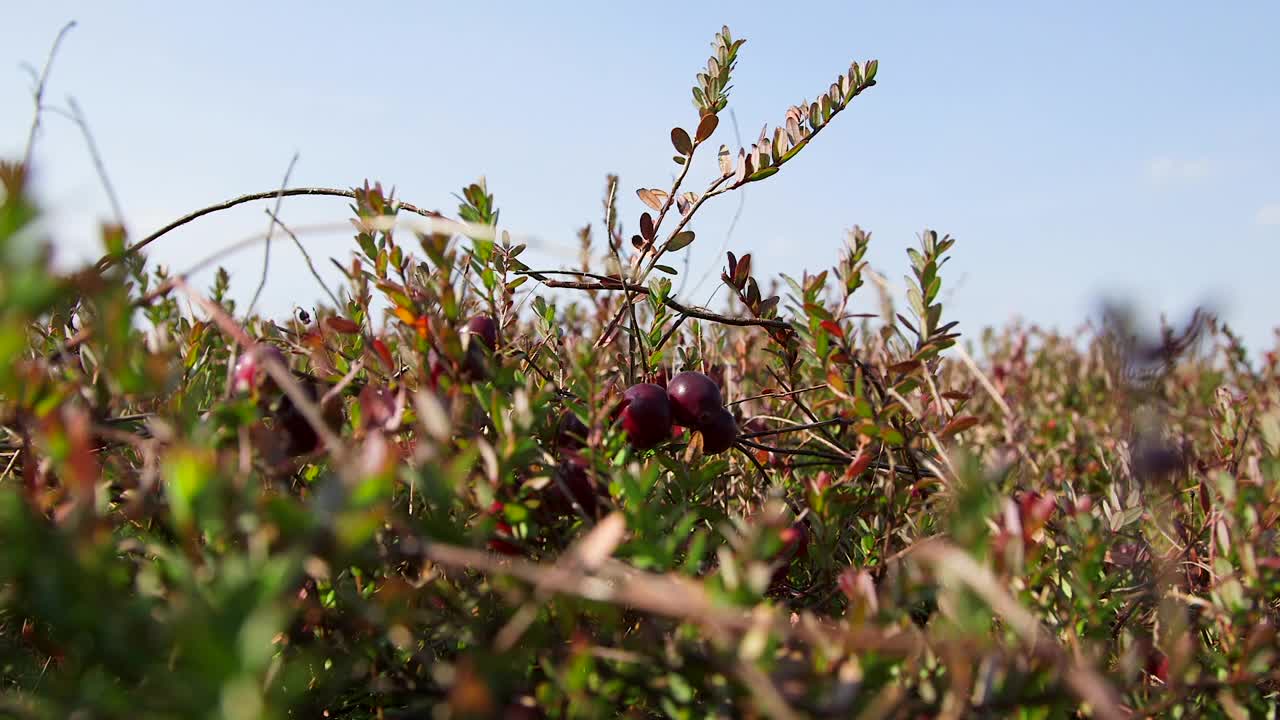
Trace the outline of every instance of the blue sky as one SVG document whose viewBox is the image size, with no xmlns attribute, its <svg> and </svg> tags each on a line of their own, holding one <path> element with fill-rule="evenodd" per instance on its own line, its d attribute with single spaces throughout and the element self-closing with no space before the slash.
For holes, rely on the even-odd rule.
<svg viewBox="0 0 1280 720">
<path fill-rule="evenodd" d="M 276 188 L 294 151 L 301 154 L 291 185 L 347 186 L 376 178 L 414 203 L 452 211 L 456 189 L 484 174 L 502 209 L 503 226 L 541 238 L 532 256 L 551 266 L 574 262 L 556 248 L 573 246 L 575 229 L 598 220 L 605 173 L 620 173 L 624 189 L 623 219 L 631 229 L 642 209 L 633 189 L 667 186 L 675 171 L 667 132 L 696 122 L 688 91 L 721 23 L 745 39 L 731 102 L 745 142 L 782 119 L 787 107 L 824 89 L 854 59 L 880 59 L 879 81 L 779 175 L 749 187 L 730 248 L 756 254 L 758 271 L 793 273 L 829 266 L 852 224 L 874 231 L 871 264 L 900 285 L 917 232 L 928 226 L 959 238 L 943 284 L 949 313 L 970 335 L 1016 316 L 1063 329 L 1075 328 L 1106 296 L 1132 299 L 1147 313 L 1180 314 L 1209 299 L 1255 349 L 1271 347 L 1279 320 L 1271 278 L 1280 262 L 1280 98 L 1278 93 L 1280 5 L 1269 3 L 843 3 L 792 8 L 775 2 L 458 4 L 248 3 L 67 3 L 47 1 L 8 9 L 0 33 L 0 155 L 18 157 L 30 122 L 29 80 L 18 63 L 40 64 L 62 23 L 78 19 L 55 65 L 48 99 L 76 98 L 88 117 L 135 236 L 189 210 L 242 193 Z M 36 149 L 41 195 L 54 213 L 60 258 L 86 258 L 96 253 L 93 224 L 109 210 L 78 131 L 62 118 L 49 117 Z M 203 220 L 159 241 L 151 257 L 178 268 L 266 226 L 262 204 Z M 323 296 L 283 242 L 275 247 L 265 309 L 278 312 Z M 738 202 L 731 195 L 699 217 L 689 262 L 696 278 L 724 263 L 720 248 Z M 342 200 L 286 199 L 282 216 L 292 224 L 343 221 L 348 213 Z M 248 298 L 257 282 L 258 251 L 228 260 L 238 296 Z M 348 256 L 349 233 L 305 239 L 320 256 Z M 710 155 L 691 175 L 699 188 L 715 167 Z M 702 304 L 715 286 L 714 276 L 687 299 Z M 715 140 L 733 144 L 732 123 L 723 122 Z"/>
</svg>

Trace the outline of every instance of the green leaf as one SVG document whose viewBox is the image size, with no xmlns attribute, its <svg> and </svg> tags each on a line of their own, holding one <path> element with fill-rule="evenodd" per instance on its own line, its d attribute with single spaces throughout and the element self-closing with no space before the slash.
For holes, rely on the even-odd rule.
<svg viewBox="0 0 1280 720">
<path fill-rule="evenodd" d="M 678 233 L 670 239 L 667 245 L 667 250 L 672 252 L 680 250 L 691 244 L 695 238 L 695 232 L 686 230 Z"/>
</svg>

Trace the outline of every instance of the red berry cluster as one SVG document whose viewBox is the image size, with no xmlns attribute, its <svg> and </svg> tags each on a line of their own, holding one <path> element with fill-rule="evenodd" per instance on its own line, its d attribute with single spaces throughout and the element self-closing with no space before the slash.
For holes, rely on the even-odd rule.
<svg viewBox="0 0 1280 720">
<path fill-rule="evenodd" d="M 630 386 L 624 393 L 624 402 L 621 412 L 622 425 L 632 446 L 638 449 L 652 448 L 670 437 L 673 423 L 702 433 L 703 451 L 714 455 L 728 450 L 737 439 L 738 429 L 735 417 L 725 408 L 719 386 L 708 376 L 700 372 L 686 371 L 672 377 L 665 388 L 655 384 L 643 383 Z"/>
</svg>

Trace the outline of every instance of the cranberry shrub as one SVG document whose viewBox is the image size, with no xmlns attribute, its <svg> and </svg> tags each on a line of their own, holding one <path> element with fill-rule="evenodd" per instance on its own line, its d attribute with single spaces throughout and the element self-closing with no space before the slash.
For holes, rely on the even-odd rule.
<svg viewBox="0 0 1280 720">
<path fill-rule="evenodd" d="M 679 177 L 669 188 L 637 190 L 647 208 L 628 235 L 618 217 L 619 179 L 608 178 L 603 222 L 583 230 L 581 268 L 530 268 L 499 226 L 496 200 L 482 182 L 465 188 L 454 218 L 397 201 L 378 186 L 293 192 L 352 197 L 357 233 L 334 304 L 278 322 L 238 310 L 223 272 L 209 289 L 147 264 L 142 249 L 163 232 L 133 243 L 106 226 L 102 261 L 78 273 L 54 274 L 36 236 L 25 166 L 3 164 L 0 212 L 0 417 L 6 438 L 0 493 L 0 714 L 37 718 L 966 717 L 1259 716 L 1276 702 L 1275 637 L 1280 580 L 1280 415 L 1276 354 L 1251 360 L 1227 328 L 1206 316 L 1146 338 L 1118 311 L 1083 338 L 1018 327 L 986 332 L 963 350 L 938 298 L 952 238 L 925 230 L 908 252 L 906 308 L 867 281 L 869 234 L 855 227 L 830 270 L 760 281 L 747 253 L 727 253 L 721 278 L 734 300 L 724 314 L 688 305 L 674 289 L 672 257 L 697 239 L 689 223 L 704 203 L 775 175 L 876 80 L 877 63 L 854 64 L 814 101 L 799 103 L 748 149 L 709 151 L 742 43 L 723 29 L 692 92 L 696 115 L 670 133 Z M 880 292 L 880 314 L 853 313 L 853 299 Z"/>
</svg>

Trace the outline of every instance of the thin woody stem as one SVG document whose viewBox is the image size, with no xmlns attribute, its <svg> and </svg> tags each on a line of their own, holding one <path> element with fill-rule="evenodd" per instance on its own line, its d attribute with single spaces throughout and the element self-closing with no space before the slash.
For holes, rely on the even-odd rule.
<svg viewBox="0 0 1280 720">
<path fill-rule="evenodd" d="M 846 425 L 852 422 L 841 417 L 832 419 L 799 425 L 771 429 L 745 434 L 740 436 L 741 439 L 746 439 L 769 436 L 818 428 L 833 425 Z"/>
<path fill-rule="evenodd" d="M 777 329 L 789 329 L 791 325 L 783 320 L 726 316 L 706 310 L 690 307 L 670 298 L 664 298 L 663 304 L 678 312 L 696 318 L 733 326 L 753 326 Z M 559 281 L 537 277 L 549 273 L 523 271 L 518 274 L 529 275 L 539 279 L 548 287 L 592 291 L 626 291 L 639 295 L 647 295 L 651 294 L 647 287 L 610 279 L 599 282 Z"/>
<path fill-rule="evenodd" d="M 196 210 L 173 221 L 130 246 L 121 255 L 105 256 L 97 262 L 97 270 L 102 271 L 114 265 L 124 258 L 134 254 L 161 237 L 175 229 L 206 215 L 224 210 L 249 202 L 295 196 L 326 196 L 356 199 L 355 191 L 335 188 L 313 187 L 301 187 L 252 193 L 240 196 Z M 436 217 L 433 213 L 406 202 L 397 202 L 396 207 L 424 217 Z"/>
</svg>

